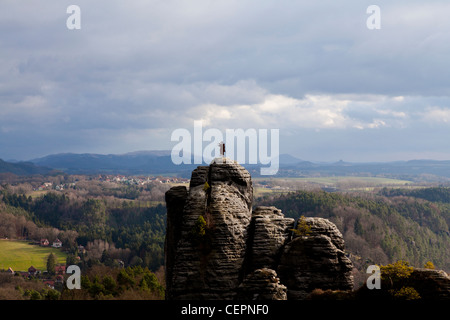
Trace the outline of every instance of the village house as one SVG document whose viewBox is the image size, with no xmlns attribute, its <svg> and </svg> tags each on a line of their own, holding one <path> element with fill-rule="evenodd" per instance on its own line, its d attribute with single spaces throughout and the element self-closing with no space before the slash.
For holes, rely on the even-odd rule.
<svg viewBox="0 0 450 320">
<path fill-rule="evenodd" d="M 49 244 L 49 243 L 48 239 L 41 239 L 40 241 L 40 245 L 43 246 L 48 246 Z"/>
<path fill-rule="evenodd" d="M 56 278 L 55 284 L 56 283 L 60 284 L 64 283 L 64 279 L 63 275 L 58 275 Z"/>
<path fill-rule="evenodd" d="M 54 288 L 55 281 L 51 280 L 45 280 L 43 283 L 47 285 L 49 288 L 54 289 L 55 287 Z"/>
<path fill-rule="evenodd" d="M 57 239 L 53 242 L 52 247 L 58 248 L 62 247 L 62 242 L 58 239 Z"/>
<path fill-rule="evenodd" d="M 58 275 L 64 275 L 66 270 L 66 266 L 64 265 L 59 265 L 55 266 L 55 274 Z"/>
<path fill-rule="evenodd" d="M 41 185 L 36 189 L 34 190 L 38 190 L 40 191 L 44 190 L 48 190 L 52 187 L 53 183 L 49 182 L 47 182 Z"/>
<path fill-rule="evenodd" d="M 31 265 L 28 269 L 28 275 L 33 276 L 37 275 L 38 271 L 37 269 L 32 266 Z"/>
</svg>

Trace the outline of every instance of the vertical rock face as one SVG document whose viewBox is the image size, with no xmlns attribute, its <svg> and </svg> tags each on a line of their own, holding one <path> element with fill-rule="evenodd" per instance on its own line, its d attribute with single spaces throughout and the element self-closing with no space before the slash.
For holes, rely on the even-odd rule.
<svg viewBox="0 0 450 320">
<path fill-rule="evenodd" d="M 250 174 L 240 165 L 230 160 L 225 163 L 213 163 L 209 166 L 200 166 L 192 172 L 189 190 L 183 187 L 175 187 L 166 192 L 167 212 L 166 256 L 166 299 L 206 299 L 210 300 L 253 299 L 302 299 L 315 288 L 332 289 L 351 289 L 353 285 L 350 273 L 352 265 L 343 252 L 344 241 L 338 229 L 328 220 L 308 217 L 307 222 L 311 229 L 311 234 L 306 237 L 294 236 L 292 230 L 295 225 L 294 219 L 286 218 L 276 207 L 257 207 L 252 211 L 253 192 Z"/>
<path fill-rule="evenodd" d="M 450 278 L 448 274 L 442 270 L 427 269 L 421 268 L 415 268 L 412 273 L 409 280 L 411 284 L 418 292 L 423 299 L 432 300 L 450 300 Z"/>
<path fill-rule="evenodd" d="M 328 220 L 321 218 L 306 218 L 306 223 L 311 227 L 311 232 L 306 236 L 297 236 L 286 245 L 282 254 L 278 271 L 282 283 L 288 287 L 288 299 L 305 299 L 311 291 L 317 288 L 323 289 L 340 290 L 353 290 L 352 262 L 344 255 L 344 242 L 341 234 L 334 224 Z"/>
<path fill-rule="evenodd" d="M 294 219 L 284 217 L 280 210 L 274 207 L 266 207 L 260 206 L 253 209 L 247 252 L 247 263 L 246 270 L 250 272 L 255 269 L 266 268 L 276 269 L 282 249 L 288 239 L 290 239 L 292 231 L 294 227 Z"/>
<path fill-rule="evenodd" d="M 173 212 L 168 210 L 168 221 L 178 218 L 181 222 L 180 239 L 175 245 L 176 249 L 166 253 L 176 255 L 166 260 L 174 262 L 167 276 L 167 299 L 233 299 L 236 294 L 236 290 L 242 277 L 248 227 L 251 219 L 251 207 L 253 198 L 251 176 L 242 166 L 235 163 L 225 163 L 223 164 L 212 164 L 208 167 L 200 167 L 193 171 L 189 190 L 182 213 L 177 212 L 177 218 L 172 217 Z"/>
<path fill-rule="evenodd" d="M 167 279 L 172 279 L 173 272 L 174 260 L 177 255 L 177 251 L 178 243 L 181 237 L 181 232 L 184 206 L 187 196 L 187 191 L 186 187 L 183 186 L 179 187 L 174 187 L 167 191 L 165 195 L 167 214 L 166 239 L 165 242 L 165 269 Z M 166 291 L 170 293 L 172 283 L 171 281 L 166 284 Z"/>
<path fill-rule="evenodd" d="M 283 285 L 279 283 L 279 279 L 275 271 L 271 269 L 264 268 L 258 269 L 253 272 L 246 277 L 243 282 L 238 288 L 238 292 L 237 297 L 238 300 L 286 300 L 287 298 L 286 292 L 287 288 Z"/>
</svg>

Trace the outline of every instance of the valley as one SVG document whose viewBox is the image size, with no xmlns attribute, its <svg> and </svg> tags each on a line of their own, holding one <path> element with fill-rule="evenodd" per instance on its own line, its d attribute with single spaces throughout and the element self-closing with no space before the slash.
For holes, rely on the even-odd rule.
<svg viewBox="0 0 450 320">
<path fill-rule="evenodd" d="M 0 175 L 0 237 L 16 240 L 8 243 L 38 242 L 41 238 L 61 239 L 64 248 L 58 249 L 58 263 L 79 264 L 84 274 L 91 274 L 94 267 L 100 279 L 116 272 L 117 268 L 144 268 L 158 277 L 158 288 L 164 285 L 164 245 L 166 229 L 165 193 L 173 186 L 189 186 L 190 180 L 184 175 L 134 175 L 115 173 L 76 174 L 53 172 L 49 174 L 20 175 L 4 174 Z M 401 259 L 419 267 L 430 261 L 438 268 L 448 272 L 450 268 L 450 232 L 450 189 L 445 178 L 429 181 L 422 176 L 406 177 L 359 175 L 329 175 L 316 174 L 308 176 L 253 176 L 253 207 L 273 205 L 280 209 L 286 217 L 297 218 L 301 215 L 326 218 L 333 222 L 342 233 L 346 244 L 346 252 L 354 264 L 355 283 L 360 284 L 365 280 L 365 268 L 372 263 L 391 263 Z M 0 267 L 4 272 L 13 265 L 19 269 L 28 268 L 31 262 L 42 267 L 43 257 L 29 251 L 30 245 L 15 248 L 14 254 L 4 249 L 0 260 Z M 83 298 L 98 299 L 98 293 L 83 295 Z M 152 297 L 162 297 L 158 290 Z M 16 264 L 20 259 L 25 265 Z M 34 262 L 37 256 L 41 263 Z M 123 296 L 116 291 L 116 297 Z"/>
</svg>

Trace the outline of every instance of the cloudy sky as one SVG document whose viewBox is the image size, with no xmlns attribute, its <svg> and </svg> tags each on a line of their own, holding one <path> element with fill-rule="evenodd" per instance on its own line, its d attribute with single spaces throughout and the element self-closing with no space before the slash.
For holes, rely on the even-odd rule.
<svg viewBox="0 0 450 320">
<path fill-rule="evenodd" d="M 123 153 L 141 150 L 170 150 L 176 143 L 171 141 L 171 133 L 178 128 L 193 130 L 194 120 L 202 120 L 205 128 L 280 129 L 280 153 L 289 153 L 302 159 L 316 161 L 383 161 L 421 159 L 450 159 L 450 2 L 446 0 L 415 1 L 411 0 L 341 0 L 304 1 L 300 0 L 116 0 L 0 0 L 0 158 L 24 160 L 61 152 Z M 69 30 L 66 25 L 68 17 L 67 6 L 77 4 L 81 10 L 81 30 Z M 374 3 L 381 9 L 381 29 L 369 29 L 366 23 L 370 15 L 365 11 Z"/>
</svg>

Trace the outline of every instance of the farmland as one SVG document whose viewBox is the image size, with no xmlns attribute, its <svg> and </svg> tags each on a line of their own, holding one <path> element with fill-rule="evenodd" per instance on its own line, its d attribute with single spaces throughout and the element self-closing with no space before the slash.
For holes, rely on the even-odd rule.
<svg viewBox="0 0 450 320">
<path fill-rule="evenodd" d="M 368 177 L 346 176 L 331 176 L 329 177 L 307 177 L 303 178 L 293 177 L 259 178 L 253 178 L 254 182 L 254 186 L 255 198 L 269 194 L 280 193 L 286 193 L 298 190 L 310 190 L 323 189 L 329 191 L 339 191 L 350 192 L 354 191 L 359 192 L 376 191 L 376 190 L 384 187 L 397 188 L 416 188 L 421 186 L 408 180 L 393 179 L 381 177 Z"/>
<path fill-rule="evenodd" d="M 52 252 L 56 255 L 57 263 L 65 264 L 67 255 L 59 249 L 48 247 L 43 247 L 36 245 L 30 245 L 27 241 L 11 240 L 0 240 L 0 270 L 6 270 L 10 267 L 15 271 L 27 271 L 31 265 L 40 270 L 46 270 L 46 263 L 48 255 Z"/>
</svg>

